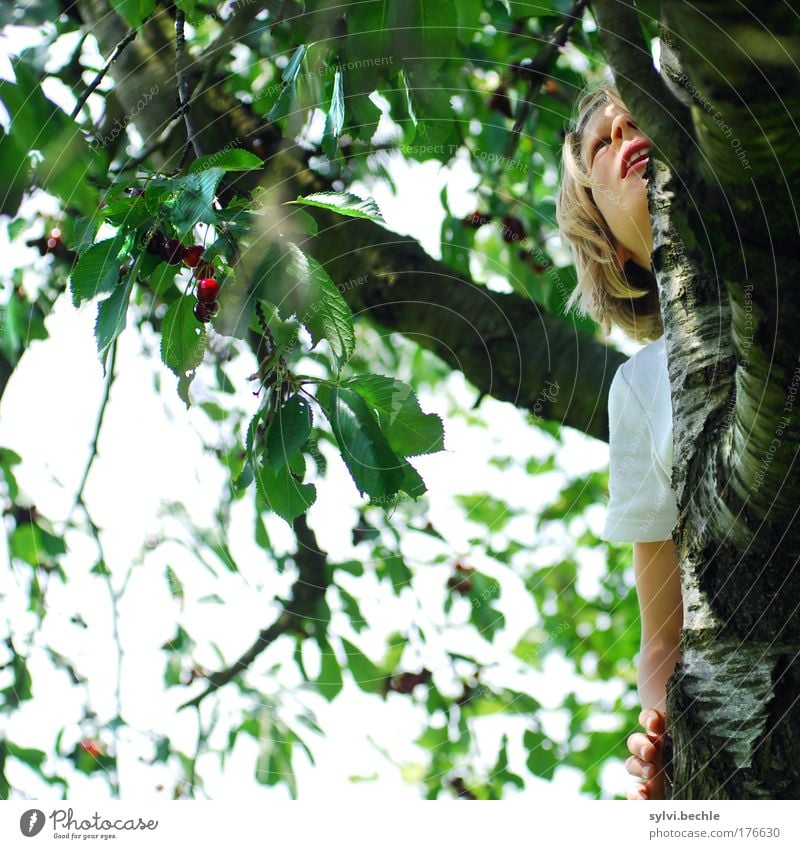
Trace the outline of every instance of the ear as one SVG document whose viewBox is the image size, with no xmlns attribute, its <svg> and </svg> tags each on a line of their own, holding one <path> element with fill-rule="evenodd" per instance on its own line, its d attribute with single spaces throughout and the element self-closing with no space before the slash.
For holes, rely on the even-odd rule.
<svg viewBox="0 0 800 849">
<path fill-rule="evenodd" d="M 632 258 L 632 253 L 629 249 L 625 247 L 619 242 L 615 240 L 614 250 L 620 270 L 623 271 L 627 262 Z"/>
</svg>

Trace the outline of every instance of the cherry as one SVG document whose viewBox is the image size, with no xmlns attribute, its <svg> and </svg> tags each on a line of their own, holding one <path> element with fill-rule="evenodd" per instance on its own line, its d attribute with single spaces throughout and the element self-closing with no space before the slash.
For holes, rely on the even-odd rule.
<svg viewBox="0 0 800 849">
<path fill-rule="evenodd" d="M 542 263 L 536 261 L 532 252 L 528 250 L 521 249 L 518 255 L 520 260 L 526 263 L 536 274 L 540 274 L 547 270 L 549 266 L 549 260 L 546 260 Z"/>
<path fill-rule="evenodd" d="M 196 319 L 203 324 L 207 323 L 218 312 L 218 304 L 215 302 L 208 303 L 198 302 L 194 306 L 194 314 Z"/>
<path fill-rule="evenodd" d="M 220 287 L 218 282 L 212 278 L 204 278 L 199 281 L 197 288 L 197 298 L 200 303 L 209 304 L 216 302 L 219 292 Z"/>
<path fill-rule="evenodd" d="M 447 588 L 462 595 L 468 595 L 472 589 L 472 581 L 468 578 L 462 578 L 457 575 L 453 575 L 447 579 Z"/>
<path fill-rule="evenodd" d="M 129 196 L 132 197 L 142 196 L 144 193 L 143 189 L 135 187 L 129 187 L 125 190 Z"/>
<path fill-rule="evenodd" d="M 57 252 L 62 246 L 62 232 L 59 227 L 54 227 L 50 232 L 47 239 L 47 250 L 53 252 Z"/>
<path fill-rule="evenodd" d="M 488 103 L 489 109 L 498 111 L 509 118 L 513 118 L 513 113 L 511 108 L 511 104 L 504 86 L 500 85 L 493 93 Z"/>
<path fill-rule="evenodd" d="M 148 253 L 158 256 L 160 257 L 164 248 L 165 234 L 160 230 L 156 230 L 152 235 L 146 249 Z"/>
<path fill-rule="evenodd" d="M 183 260 L 187 249 L 182 245 L 178 239 L 166 238 L 163 242 L 163 246 L 161 252 L 161 256 L 164 261 L 171 265 L 175 265 L 180 264 Z"/>
<path fill-rule="evenodd" d="M 503 229 L 502 237 L 505 242 L 509 243 L 520 240 L 525 238 L 526 232 L 523 223 L 519 218 L 512 216 L 506 216 L 502 219 Z"/>
<path fill-rule="evenodd" d="M 412 692 L 417 685 L 427 683 L 432 677 L 431 673 L 428 669 L 423 668 L 420 673 L 404 672 L 391 678 L 389 684 L 389 688 L 403 694 L 408 694 Z"/>
<path fill-rule="evenodd" d="M 81 741 L 80 748 L 88 754 L 93 757 L 99 757 L 102 753 L 100 748 L 96 742 L 89 740 Z"/>
<path fill-rule="evenodd" d="M 186 249 L 187 250 L 183 259 L 186 265 L 194 268 L 199 264 L 201 255 L 204 249 L 202 245 L 194 245 Z"/>
<path fill-rule="evenodd" d="M 480 211 L 476 211 L 462 219 L 462 225 L 474 228 L 478 228 L 491 220 L 491 216 L 486 213 L 481 213 Z"/>
</svg>

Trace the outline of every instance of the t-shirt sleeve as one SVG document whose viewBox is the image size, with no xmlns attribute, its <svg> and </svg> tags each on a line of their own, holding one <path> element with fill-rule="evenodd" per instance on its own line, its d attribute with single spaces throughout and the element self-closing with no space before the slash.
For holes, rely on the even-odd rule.
<svg viewBox="0 0 800 849">
<path fill-rule="evenodd" d="M 634 542 L 650 542 L 670 539 L 677 520 L 677 502 L 670 482 L 656 455 L 651 424 L 647 412 L 619 367 L 609 390 L 609 443 L 610 453 L 609 500 L 605 527 L 599 538 L 606 540 Z"/>
</svg>

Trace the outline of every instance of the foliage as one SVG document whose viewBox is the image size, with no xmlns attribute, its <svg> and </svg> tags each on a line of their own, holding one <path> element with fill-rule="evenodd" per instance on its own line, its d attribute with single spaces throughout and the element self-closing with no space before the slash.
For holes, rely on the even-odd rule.
<svg viewBox="0 0 800 849">
<path fill-rule="evenodd" d="M 157 333 L 161 355 L 187 408 L 197 405 L 220 432 L 216 455 L 227 476 L 212 527 L 200 527 L 180 504 L 164 505 L 170 528 L 130 566 L 111 563 L 82 497 L 87 523 L 55 526 L 26 502 L 14 475 L 22 457 L 1 448 L 10 561 L 39 625 L 54 615 L 46 600 L 54 584 L 67 585 L 67 531 L 84 530 L 99 549 L 86 579 L 107 589 L 115 618 L 130 575 L 168 543 L 185 549 L 216 578 L 225 573 L 247 583 L 228 536 L 230 514 L 248 500 L 254 506 L 253 542 L 278 577 L 290 572 L 289 557 L 267 532 L 271 513 L 296 533 L 337 462 L 363 502 L 348 559 L 326 561 L 322 592 L 297 611 L 256 663 L 225 686 L 239 694 L 233 722 L 223 729 L 215 692 L 200 706 L 196 751 L 129 725 L 121 709 L 111 716 L 86 708 L 81 726 L 67 725 L 45 751 L 0 739 L 0 798 L 24 792 L 19 763 L 66 795 L 77 772 L 101 776 L 119 793 L 116 757 L 122 733 L 139 733 L 152 768 L 171 765 L 175 796 L 203 792 L 202 755 L 215 751 L 222 765 L 240 739 L 256 742 L 255 779 L 298 793 L 293 762 L 299 750 L 313 763 L 312 735 L 324 734 L 308 706 L 290 715 L 283 692 L 262 685 L 281 667 L 267 655 L 290 643 L 299 680 L 296 691 L 334 700 L 353 682 L 369 701 L 409 700 L 425 728 L 416 740 L 421 766 L 398 765 L 424 796 L 499 799 L 528 785 L 509 760 L 509 746 L 524 747 L 528 775 L 551 780 L 561 764 L 582 770 L 584 793 L 600 795 L 603 762 L 624 755 L 625 728 L 634 724 L 632 660 L 637 649 L 637 611 L 624 547 L 603 546 L 607 556 L 594 592 L 580 587 L 579 571 L 600 546 L 585 517 L 606 491 L 602 472 L 571 480 L 535 518 L 480 485 L 455 501 L 459 518 L 477 531 L 460 557 L 426 517 L 426 483 L 410 460 L 446 450 L 446 424 L 422 402 L 445 388 L 449 369 L 411 343 L 377 335 L 369 317 L 354 317 L 341 290 L 304 241 L 316 232 L 315 209 L 333 210 L 345 219 L 382 222 L 378 204 L 352 187 L 392 181 L 382 158 L 388 149 L 410 161 L 451 163 L 465 154 L 479 178 L 476 196 L 481 227 L 454 212 L 443 194 L 442 261 L 484 285 L 498 268 L 513 289 L 558 316 L 575 271 L 553 245 L 555 179 L 561 136 L 578 88 L 600 75 L 601 58 L 589 17 L 572 28 L 571 43 L 540 79 L 526 71 L 570 4 L 467 0 L 432 3 L 356 2 L 331 10 L 330 3 L 287 1 L 278 20 L 249 19 L 238 38 L 238 58 L 220 56 L 220 87 L 255 115 L 313 149 L 317 169 L 336 189 L 281 201 L 242 180 L 269 168 L 255 142 L 187 157 L 178 170 L 162 171 L 157 148 L 120 127 L 108 77 L 73 118 L 47 95 L 56 80 L 77 99 L 96 70 L 74 8 L 53 1 L 2 9 L 0 23 L 42 28 L 42 43 L 15 56 L 12 81 L 0 81 L 0 100 L 12 119 L 0 136 L 0 198 L 11 241 L 37 246 L 50 259 L 35 290 L 15 270 L 0 321 L 2 355 L 13 368 L 33 341 L 47 338 L 46 320 L 60 296 L 94 310 L 97 353 L 110 382 L 114 377 L 113 353 L 121 333 Z M 510 658 L 495 645 L 508 637 L 506 597 L 516 581 L 525 587 L 537 622 L 509 648 L 518 673 L 540 673 L 558 656 L 584 681 L 621 680 L 626 692 L 588 704 L 570 691 L 558 706 L 570 715 L 567 734 L 555 734 L 540 699 L 491 674 L 492 657 Z M 222 669 L 234 661 L 209 636 L 183 627 L 184 605 L 219 605 L 217 591 L 198 599 L 187 571 L 168 564 L 164 571 L 176 618 L 175 636 L 162 646 L 165 689 L 205 686 L 210 655 Z M 365 649 L 380 624 L 361 615 L 369 579 L 400 600 L 419 597 L 426 574 L 438 575 L 441 593 L 435 617 L 420 613 L 386 636 L 383 654 Z M 192 271 L 148 249 L 158 233 L 185 246 L 202 243 L 205 272 L 221 283 L 219 311 L 207 324 L 195 319 Z M 28 661 L 39 649 L 8 635 L 1 658 L 0 711 L 11 718 L 36 697 Z M 203 65 L 231 12 L 231 5 L 178 0 L 177 10 L 186 15 L 187 51 Z M 219 341 L 227 341 L 227 358 L 246 357 L 255 344 L 259 409 L 251 416 L 227 402 L 234 393 Z M 522 721 L 507 728 L 489 769 L 476 763 L 476 729 L 495 713 Z M 110 0 L 131 28 L 157 16 L 173 25 L 176 8 L 153 0 Z M 497 457 L 496 465 L 528 475 L 532 488 L 559 464 L 551 457 Z M 88 694 L 90 673 L 48 645 L 48 661 Z M 59 214 L 16 218 L 24 198 L 45 193 L 57 200 Z M 561 535 L 557 557 L 541 557 L 532 550 L 568 521 L 573 540 Z M 530 99 L 534 105 L 524 132 L 515 140 L 511 118 Z M 481 638 L 473 650 L 441 636 L 450 629 Z M 428 557 L 406 555 L 406 543 L 415 536 L 427 543 Z M 316 109 L 325 116 L 316 138 L 310 138 L 306 121 Z M 530 423 L 558 451 L 559 430 Z M 519 536 L 516 520 L 536 526 L 537 543 Z M 485 424 L 481 412 L 452 411 L 475 427 Z M 192 384 L 204 367 L 214 380 L 198 394 Z M 264 236 L 291 221 L 293 236 Z M 45 62 L 47 53 L 65 58 L 59 68 Z M 276 596 L 275 617 L 288 605 Z M 226 742 L 210 742 L 220 728 Z"/>
</svg>

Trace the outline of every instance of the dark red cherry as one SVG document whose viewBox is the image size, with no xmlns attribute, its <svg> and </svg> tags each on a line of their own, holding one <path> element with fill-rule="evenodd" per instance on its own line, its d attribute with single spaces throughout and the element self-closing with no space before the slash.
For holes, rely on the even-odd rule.
<svg viewBox="0 0 800 849">
<path fill-rule="evenodd" d="M 164 233 L 160 230 L 156 230 L 153 234 L 147 245 L 147 252 L 160 257 L 164 248 L 164 242 L 165 238 Z"/>
<path fill-rule="evenodd" d="M 198 321 L 204 324 L 208 322 L 218 311 L 218 304 L 215 302 L 209 303 L 197 302 L 194 307 L 194 315 Z"/>
<path fill-rule="evenodd" d="M 201 255 L 204 249 L 202 245 L 194 245 L 186 249 L 186 250 L 183 260 L 186 265 L 193 268 L 199 264 Z"/>
<path fill-rule="evenodd" d="M 186 252 L 186 248 L 181 244 L 179 240 L 170 238 L 165 238 L 163 244 L 161 255 L 162 259 L 170 265 L 176 265 L 182 262 Z"/>
</svg>

